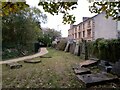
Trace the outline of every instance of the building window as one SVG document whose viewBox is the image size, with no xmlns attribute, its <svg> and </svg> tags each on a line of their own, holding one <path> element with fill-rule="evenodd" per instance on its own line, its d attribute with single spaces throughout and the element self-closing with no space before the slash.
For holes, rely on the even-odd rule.
<svg viewBox="0 0 120 90">
<path fill-rule="evenodd" d="M 91 29 L 88 29 L 87 32 L 87 37 L 91 37 Z"/>
<path fill-rule="evenodd" d="M 81 26 L 79 26 L 79 31 L 81 28 Z"/>
<path fill-rule="evenodd" d="M 87 27 L 90 28 L 91 26 L 89 25 L 91 25 L 89 20 L 88 23 Z"/>
<path fill-rule="evenodd" d="M 75 40 L 77 37 L 77 33 L 75 33 Z"/>
<path fill-rule="evenodd" d="M 81 32 L 78 33 L 79 37 L 80 39 L 81 37 Z"/>
<path fill-rule="evenodd" d="M 77 32 L 77 26 L 75 29 L 75 32 Z"/>
<path fill-rule="evenodd" d="M 85 31 L 83 31 L 83 37 L 85 37 Z"/>
<path fill-rule="evenodd" d="M 83 22 L 83 29 L 85 29 L 85 26 Z"/>
</svg>

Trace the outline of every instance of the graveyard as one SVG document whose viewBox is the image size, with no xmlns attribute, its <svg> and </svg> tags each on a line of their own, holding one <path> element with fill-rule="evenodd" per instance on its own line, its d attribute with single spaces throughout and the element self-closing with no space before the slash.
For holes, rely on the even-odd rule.
<svg viewBox="0 0 120 90">
<path fill-rule="evenodd" d="M 120 83 L 119 78 L 116 74 L 109 73 L 109 69 L 107 72 L 106 69 L 105 63 L 106 62 L 97 60 L 94 58 L 89 59 L 91 60 L 86 60 L 81 56 L 78 57 L 72 50 L 72 48 L 71 47 L 71 52 L 65 52 L 65 50 L 63 51 L 53 48 L 47 48 L 48 52 L 48 53 L 42 56 L 34 58 L 30 60 L 19 61 L 16 65 L 20 65 L 20 67 L 16 67 L 12 68 L 8 67 L 12 64 L 3 64 L 2 67 L 2 87 L 5 88 L 86 88 L 118 88 L 120 87 Z M 113 71 L 116 72 L 119 61 L 118 63 L 117 61 L 116 65 L 114 65 Z M 66 48 L 65 48 L 66 50 L 68 49 Z M 67 47 L 69 46 L 68 44 Z"/>
<path fill-rule="evenodd" d="M 111 2 L 105 1 L 104 2 L 100 1 L 101 2 L 90 0 L 83 1 L 79 0 L 76 1 L 74 0 L 71 3 L 71 0 L 66 1 L 44 0 L 46 1 L 36 0 L 32 1 L 28 0 L 2 0 L 0 5 L 1 7 L 1 14 L 0 12 L 1 20 L 1 40 L 0 38 L 1 44 L 0 52 L 1 54 L 1 59 L 0 63 L 1 67 L 1 81 L 0 86 L 2 86 L 2 89 L 21 89 L 28 88 L 32 89 L 34 88 L 38 89 L 53 88 L 62 88 L 75 89 L 88 88 L 86 89 L 100 88 L 111 89 L 111 88 L 119 90 L 120 86 L 120 1 Z"/>
</svg>

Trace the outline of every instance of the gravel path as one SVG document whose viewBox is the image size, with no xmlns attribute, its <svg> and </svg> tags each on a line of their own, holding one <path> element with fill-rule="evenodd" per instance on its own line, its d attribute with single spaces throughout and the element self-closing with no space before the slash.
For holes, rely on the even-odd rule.
<svg viewBox="0 0 120 90">
<path fill-rule="evenodd" d="M 37 53 L 33 55 L 22 57 L 14 59 L 10 59 L 5 61 L 0 61 L 0 64 L 5 64 L 15 62 L 21 61 L 34 58 L 44 55 L 48 53 L 48 50 L 45 48 L 41 48 L 39 53 Z"/>
</svg>

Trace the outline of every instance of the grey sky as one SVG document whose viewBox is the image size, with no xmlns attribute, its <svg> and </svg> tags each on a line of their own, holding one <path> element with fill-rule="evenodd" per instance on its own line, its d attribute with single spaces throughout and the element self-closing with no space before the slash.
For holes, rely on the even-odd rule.
<svg viewBox="0 0 120 90">
<path fill-rule="evenodd" d="M 68 23 L 67 25 L 62 24 L 62 14 L 56 15 L 54 16 L 50 14 L 45 12 L 45 14 L 46 14 L 48 18 L 48 22 L 46 24 L 42 24 L 42 27 L 46 27 L 53 28 L 59 31 L 61 30 L 62 35 L 63 37 L 67 37 L 68 35 L 68 31 L 69 27 Z M 71 13 L 76 17 L 76 21 L 75 24 L 77 24 L 81 22 L 82 22 L 82 17 L 91 17 L 95 15 L 96 14 L 91 14 L 90 10 L 89 12 L 89 7 L 90 3 L 86 0 L 78 0 L 78 4 L 77 9 L 73 10 L 75 11 L 70 11 L 70 13 Z M 39 0 L 26 0 L 29 5 L 32 6 L 38 7 L 38 8 L 44 12 L 45 11 L 41 8 L 43 7 L 38 6 Z"/>
</svg>

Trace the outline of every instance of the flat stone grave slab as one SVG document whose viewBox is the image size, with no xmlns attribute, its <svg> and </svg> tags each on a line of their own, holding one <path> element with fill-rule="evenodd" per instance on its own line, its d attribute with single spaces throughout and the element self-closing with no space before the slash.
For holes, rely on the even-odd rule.
<svg viewBox="0 0 120 90">
<path fill-rule="evenodd" d="M 80 66 L 82 67 L 86 67 L 96 65 L 98 64 L 98 60 L 86 60 L 82 62 L 80 62 Z"/>
<path fill-rule="evenodd" d="M 18 63 L 14 62 L 16 63 L 9 63 L 5 65 L 7 66 L 11 69 L 17 69 L 21 67 L 22 67 L 22 65 Z"/>
<path fill-rule="evenodd" d="M 40 60 L 24 60 L 25 63 L 31 63 L 35 64 L 36 63 L 40 63 L 42 61 Z"/>
<path fill-rule="evenodd" d="M 75 74 L 80 74 L 78 75 L 87 74 L 91 74 L 91 73 L 90 69 L 86 68 L 77 68 L 79 69 L 74 69 Z"/>
<path fill-rule="evenodd" d="M 53 58 L 50 56 L 40 56 L 40 58 Z"/>
<path fill-rule="evenodd" d="M 77 76 L 78 79 L 84 83 L 86 87 L 88 87 L 94 85 L 102 84 L 106 82 L 110 82 L 114 81 L 114 82 L 118 80 L 118 77 L 117 77 L 105 72 L 104 73 L 100 72 L 102 73 L 92 74 L 78 75 Z"/>
</svg>

